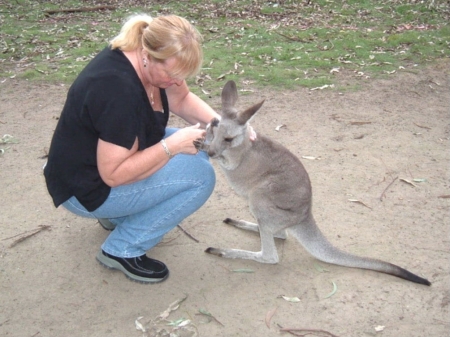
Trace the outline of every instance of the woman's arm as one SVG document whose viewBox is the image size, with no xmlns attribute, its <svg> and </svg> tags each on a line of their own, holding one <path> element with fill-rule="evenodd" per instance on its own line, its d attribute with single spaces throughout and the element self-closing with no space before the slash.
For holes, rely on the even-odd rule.
<svg viewBox="0 0 450 337">
<path fill-rule="evenodd" d="M 136 139 L 131 149 L 128 149 L 99 139 L 97 147 L 97 164 L 101 178 L 109 186 L 114 187 L 135 182 L 146 178 L 156 172 L 168 162 L 169 158 L 161 143 L 156 144 L 141 151 L 138 150 L 138 140 Z M 206 131 L 199 129 L 199 124 L 179 130 L 165 140 L 171 154 L 175 155 L 179 153 L 196 154 L 197 150 L 193 144 L 193 141 L 204 136 Z"/>
<path fill-rule="evenodd" d="M 208 123 L 214 118 L 220 118 L 220 115 L 215 112 L 209 105 L 196 95 L 190 91 L 185 81 L 179 86 L 175 84 L 165 90 L 166 91 L 169 103 L 169 107 L 172 112 L 185 120 L 189 123 L 192 124 L 200 123 L 202 128 L 205 128 Z"/>
</svg>

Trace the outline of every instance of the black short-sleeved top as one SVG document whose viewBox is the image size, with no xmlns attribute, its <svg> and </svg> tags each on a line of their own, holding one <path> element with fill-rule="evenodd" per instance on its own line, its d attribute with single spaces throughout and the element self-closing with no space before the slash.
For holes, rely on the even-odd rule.
<svg viewBox="0 0 450 337">
<path fill-rule="evenodd" d="M 47 187 L 56 207 L 73 196 L 90 212 L 101 206 L 108 196 L 111 188 L 102 181 L 97 166 L 97 144 L 99 139 L 130 149 L 138 137 L 140 151 L 157 143 L 163 138 L 168 121 L 169 109 L 165 90 L 160 89 L 164 112 L 153 111 L 144 87 L 132 65 L 122 51 L 107 47 L 96 56 L 83 70 L 69 89 L 66 101 L 52 139 L 47 164 L 44 170 Z"/>
</svg>

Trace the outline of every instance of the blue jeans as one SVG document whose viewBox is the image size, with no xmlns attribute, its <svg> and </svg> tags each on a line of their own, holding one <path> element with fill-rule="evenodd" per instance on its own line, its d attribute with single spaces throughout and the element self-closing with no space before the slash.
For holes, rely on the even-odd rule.
<svg viewBox="0 0 450 337">
<path fill-rule="evenodd" d="M 215 183 L 215 173 L 206 153 L 200 152 L 196 155 L 180 154 L 169 160 L 167 164 L 149 177 L 141 181 L 112 188 L 107 200 L 95 211 L 89 213 L 73 196 L 62 205 L 73 213 L 84 217 L 109 219 L 116 227 L 103 243 L 102 248 L 105 252 L 114 256 L 127 258 L 140 256 L 160 242 L 165 234 L 175 227 L 184 219 L 200 208 L 207 200 L 213 191 Z M 165 138 L 177 130 L 167 128 Z"/>
</svg>

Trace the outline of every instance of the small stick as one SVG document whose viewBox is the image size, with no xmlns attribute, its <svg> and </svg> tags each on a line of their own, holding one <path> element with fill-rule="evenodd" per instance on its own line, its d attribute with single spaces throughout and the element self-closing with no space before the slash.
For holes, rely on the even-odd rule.
<svg viewBox="0 0 450 337">
<path fill-rule="evenodd" d="M 29 231 L 18 235 L 23 235 L 26 234 L 25 236 L 21 237 L 20 238 L 15 240 L 10 246 L 10 248 L 14 247 L 14 246 L 23 241 L 35 235 L 44 230 L 47 230 L 51 228 L 51 226 L 47 225 L 40 225 L 39 228 L 38 228 L 34 230 L 29 234 L 27 234 L 27 233 L 31 232 Z M 15 236 L 9 238 L 9 239 L 14 237 L 19 236 L 17 235 Z"/>
<path fill-rule="evenodd" d="M 199 240 L 194 237 L 188 232 L 180 225 L 176 226 L 190 238 L 196 242 L 199 243 Z"/>
<path fill-rule="evenodd" d="M 431 128 L 426 126 L 420 125 L 414 122 L 414 123 L 417 127 L 429 130 L 431 130 Z"/>
<path fill-rule="evenodd" d="M 281 328 L 280 326 L 280 331 L 285 332 L 287 332 L 295 336 L 305 336 L 313 334 L 319 334 L 323 335 L 324 334 L 329 337 L 339 337 L 327 331 L 320 329 L 312 329 L 292 328 Z"/>
<path fill-rule="evenodd" d="M 370 124 L 373 122 L 367 121 L 354 121 L 349 124 L 351 125 L 361 125 Z"/>
<path fill-rule="evenodd" d="M 118 7 L 115 6 L 106 5 L 102 6 L 90 7 L 79 8 L 65 9 L 53 10 L 49 10 L 43 11 L 48 15 L 59 13 L 68 13 L 81 12 L 85 12 L 102 10 L 111 9 L 109 10 L 114 10 Z"/>
<path fill-rule="evenodd" d="M 302 40 L 300 38 L 296 37 L 290 37 L 286 35 L 282 34 L 278 32 L 276 32 L 277 34 L 286 38 L 292 41 L 298 42 L 302 42 Z"/>
<path fill-rule="evenodd" d="M 399 177 L 395 177 L 389 185 L 385 188 L 380 197 L 380 201 L 383 201 L 383 197 L 384 197 L 386 192 L 389 188 L 398 178 Z"/>
<path fill-rule="evenodd" d="M 23 235 L 27 233 L 36 231 L 38 229 L 33 229 L 31 230 L 25 231 L 25 232 L 14 235 L 13 236 L 2 239 L 2 241 L 5 241 L 19 236 Z M 44 226 L 42 225 L 40 226 L 38 227 L 40 227 Z"/>
<path fill-rule="evenodd" d="M 196 315 L 203 315 L 208 317 L 212 319 L 222 326 L 224 327 L 225 325 L 218 320 L 217 318 L 207 311 L 203 309 L 199 309 L 199 313 L 196 313 Z"/>
</svg>

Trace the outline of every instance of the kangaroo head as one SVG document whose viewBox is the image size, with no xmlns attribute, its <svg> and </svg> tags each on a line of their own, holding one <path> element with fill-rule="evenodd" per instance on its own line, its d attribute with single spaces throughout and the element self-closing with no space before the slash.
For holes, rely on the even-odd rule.
<svg viewBox="0 0 450 337">
<path fill-rule="evenodd" d="M 208 155 L 213 158 L 221 159 L 222 163 L 226 166 L 234 166 L 238 164 L 247 147 L 251 146 L 248 131 L 248 122 L 260 108 L 264 101 L 254 105 L 243 111 L 238 111 L 235 106 L 238 99 L 238 92 L 234 81 L 228 81 L 224 87 L 221 95 L 222 101 L 222 105 L 221 120 L 213 122 L 209 129 L 206 137 L 209 144 Z"/>
</svg>

